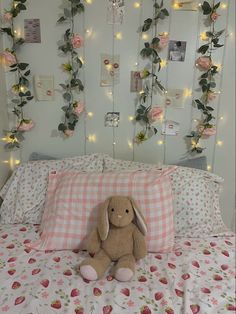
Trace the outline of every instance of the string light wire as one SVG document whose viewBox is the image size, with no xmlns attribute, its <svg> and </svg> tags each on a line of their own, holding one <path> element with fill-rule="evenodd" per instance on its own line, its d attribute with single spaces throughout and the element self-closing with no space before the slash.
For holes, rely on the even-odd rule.
<svg viewBox="0 0 236 314">
<path fill-rule="evenodd" d="M 86 156 L 87 152 L 87 115 L 87 106 L 86 99 L 87 101 L 86 92 L 86 77 L 85 73 L 86 61 L 85 57 L 86 55 L 86 38 L 85 17 L 85 13 L 83 13 L 82 21 L 82 25 L 84 34 L 84 43 L 82 53 L 82 57 L 84 61 L 83 64 L 83 68 L 82 75 L 85 88 L 83 92 L 83 100 L 85 105 L 84 120 L 84 153 Z"/>
</svg>

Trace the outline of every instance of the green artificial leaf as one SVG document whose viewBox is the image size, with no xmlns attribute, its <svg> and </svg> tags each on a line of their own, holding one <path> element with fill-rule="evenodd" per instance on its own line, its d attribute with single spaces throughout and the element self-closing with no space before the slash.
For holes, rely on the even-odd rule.
<svg viewBox="0 0 236 314">
<path fill-rule="evenodd" d="M 206 36 L 211 38 L 212 37 L 214 36 L 213 32 L 209 31 L 207 31 L 206 34 Z"/>
<path fill-rule="evenodd" d="M 221 3 L 222 2 L 218 2 L 215 6 L 214 4 L 213 10 L 216 11 L 219 7 Z"/>
<path fill-rule="evenodd" d="M 214 108 L 210 107 L 211 106 L 206 106 L 206 109 L 210 111 L 214 111 Z"/>
<path fill-rule="evenodd" d="M 216 87 L 216 83 L 214 82 L 210 82 L 209 87 L 214 88 Z"/>
<path fill-rule="evenodd" d="M 202 74 L 201 77 L 202 78 L 208 78 L 208 74 L 209 75 L 207 71 L 206 73 Z"/>
<path fill-rule="evenodd" d="M 59 84 L 63 89 L 67 89 L 67 85 L 63 84 Z"/>
<path fill-rule="evenodd" d="M 142 28 L 142 32 L 147 32 L 150 28 L 152 24 L 152 19 L 150 18 L 146 20 L 145 19 L 144 24 Z"/>
<path fill-rule="evenodd" d="M 67 128 L 65 124 L 63 123 L 62 123 L 58 125 L 58 130 L 64 132 Z"/>
<path fill-rule="evenodd" d="M 63 98 L 68 102 L 70 102 L 72 97 L 71 94 L 66 92 L 66 93 L 63 94 Z"/>
<path fill-rule="evenodd" d="M 17 3 L 16 9 L 22 11 L 23 10 L 27 10 L 26 6 L 24 4 L 20 3 L 18 5 Z"/>
<path fill-rule="evenodd" d="M 207 1 L 204 1 L 202 5 L 203 14 L 205 15 L 209 15 L 212 11 L 212 9 L 210 5 Z"/>
<path fill-rule="evenodd" d="M 224 46 L 223 44 L 214 44 L 215 49 L 216 48 L 220 48 Z"/>
<path fill-rule="evenodd" d="M 150 46 L 149 42 L 145 42 L 144 44 L 145 48 L 149 48 Z"/>
<path fill-rule="evenodd" d="M 152 44 L 155 45 L 157 45 L 160 41 L 161 40 L 157 37 L 154 37 L 152 40 Z"/>
<path fill-rule="evenodd" d="M 35 97 L 33 96 L 30 96 L 26 97 L 27 100 L 30 101 Z"/>
<path fill-rule="evenodd" d="M 156 135 L 158 132 L 158 131 L 154 126 L 153 130 Z"/>
<path fill-rule="evenodd" d="M 203 85 L 202 87 L 202 91 L 204 94 L 207 90 L 208 92 L 208 85 Z"/>
<path fill-rule="evenodd" d="M 19 62 L 18 67 L 20 70 L 24 70 L 30 65 L 28 63 L 20 63 Z"/>
<path fill-rule="evenodd" d="M 224 29 L 220 31 L 219 30 L 216 34 L 215 32 L 215 37 L 218 37 L 222 35 L 225 31 Z"/>
<path fill-rule="evenodd" d="M 10 72 L 14 72 L 17 71 L 17 68 L 13 68 L 15 69 L 11 69 Z"/>
<path fill-rule="evenodd" d="M 12 33 L 12 32 L 11 28 L 1 28 L 1 32 L 3 32 L 12 37 L 14 37 Z"/>
<path fill-rule="evenodd" d="M 64 8 L 64 16 L 68 18 L 69 18 L 73 15 L 71 15 L 71 11 L 66 8 Z"/>
<path fill-rule="evenodd" d="M 66 17 L 63 16 L 61 17 L 57 20 L 58 23 L 62 23 L 62 22 L 66 21 Z"/>
<path fill-rule="evenodd" d="M 204 44 L 206 45 L 202 45 L 198 50 L 198 53 L 204 54 L 208 51 L 210 44 Z"/>
<path fill-rule="evenodd" d="M 169 14 L 168 10 L 164 8 L 164 9 L 161 10 L 161 11 L 165 16 L 169 16 Z"/>
<path fill-rule="evenodd" d="M 205 85 L 208 83 L 207 79 L 204 78 L 199 81 L 199 85 L 202 85 L 200 86 Z"/>
<path fill-rule="evenodd" d="M 30 70 L 26 71 L 24 74 L 25 76 L 29 76 L 30 74 Z"/>
</svg>

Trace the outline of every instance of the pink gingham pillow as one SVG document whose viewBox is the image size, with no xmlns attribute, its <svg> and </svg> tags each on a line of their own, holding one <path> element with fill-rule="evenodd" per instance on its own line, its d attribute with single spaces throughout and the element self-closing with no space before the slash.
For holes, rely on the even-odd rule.
<svg viewBox="0 0 236 314">
<path fill-rule="evenodd" d="M 124 172 L 118 173 L 111 172 L 105 173 L 84 173 L 71 171 L 59 172 L 54 172 L 49 175 L 49 181 L 48 192 L 45 210 L 43 215 L 41 227 L 41 235 L 38 241 L 30 245 L 31 248 L 42 250 L 56 250 L 84 248 L 84 241 L 86 236 L 97 223 L 97 209 L 101 203 L 105 201 L 109 196 L 116 195 L 132 196 L 142 211 L 147 222 L 148 230 L 146 239 L 149 252 L 167 252 L 171 250 L 173 246 L 174 236 L 174 226 L 171 183 L 168 174 L 176 167 L 171 167 L 164 170 Z"/>
</svg>

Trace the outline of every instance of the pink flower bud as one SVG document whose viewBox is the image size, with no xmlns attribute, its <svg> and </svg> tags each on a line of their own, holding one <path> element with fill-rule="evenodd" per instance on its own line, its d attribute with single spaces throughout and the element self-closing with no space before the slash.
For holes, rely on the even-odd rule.
<svg viewBox="0 0 236 314">
<path fill-rule="evenodd" d="M 214 11 L 211 15 L 210 17 L 213 22 L 215 22 L 217 20 L 220 15 L 216 12 Z"/>
<path fill-rule="evenodd" d="M 200 68 L 198 69 L 205 70 L 209 70 L 212 66 L 212 61 L 210 57 L 206 56 L 201 56 L 203 57 L 199 57 L 196 61 L 196 65 Z"/>
<path fill-rule="evenodd" d="M 71 39 L 71 41 L 73 48 L 81 48 L 79 47 L 83 46 L 84 41 L 82 37 L 83 36 L 81 36 L 77 34 L 75 34 Z"/>
<path fill-rule="evenodd" d="M 18 127 L 18 130 L 21 131 L 26 132 L 31 130 L 35 125 L 33 121 L 31 120 L 27 120 L 25 119 L 21 121 Z"/>
<path fill-rule="evenodd" d="M 74 132 L 73 130 L 67 129 L 64 131 L 64 134 L 68 137 L 69 137 L 73 136 Z"/>
<path fill-rule="evenodd" d="M 7 66 L 10 66 L 16 63 L 16 59 L 15 55 L 8 51 L 3 51 L 5 52 L 0 53 L 0 59 L 1 63 Z"/>
<path fill-rule="evenodd" d="M 73 106 L 73 112 L 78 116 L 84 111 L 85 107 L 84 103 L 82 102 L 76 102 Z"/>
<path fill-rule="evenodd" d="M 212 136 L 216 134 L 216 130 L 215 126 L 214 126 L 207 128 L 203 129 L 205 128 L 203 126 L 199 126 L 198 129 L 199 132 L 202 133 L 203 136 L 208 137 Z M 202 130 L 204 129 L 204 131 Z"/>
<path fill-rule="evenodd" d="M 148 114 L 148 115 L 150 122 L 154 122 L 160 120 L 162 118 L 163 114 L 163 108 L 156 106 L 152 108 L 151 108 Z"/>
</svg>

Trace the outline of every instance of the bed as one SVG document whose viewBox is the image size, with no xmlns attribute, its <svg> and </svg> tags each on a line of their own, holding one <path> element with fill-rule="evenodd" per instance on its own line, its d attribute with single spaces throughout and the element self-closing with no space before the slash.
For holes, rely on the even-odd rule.
<svg viewBox="0 0 236 314">
<path fill-rule="evenodd" d="M 175 237 L 173 251 L 166 253 L 150 253 L 142 260 L 137 263 L 136 272 L 131 282 L 119 282 L 110 275 L 109 270 L 102 279 L 92 282 L 82 279 L 78 271 L 78 266 L 83 259 L 89 255 L 86 251 L 72 250 L 49 250 L 39 251 L 29 248 L 29 244 L 39 239 L 40 223 L 34 223 L 40 221 L 41 217 L 34 212 L 29 210 L 29 205 L 26 201 L 27 210 L 20 210 L 26 222 L 22 223 L 20 213 L 14 216 L 15 211 L 9 209 L 4 221 L 4 205 L 2 209 L 2 222 L 0 226 L 0 313 L 39 314 L 45 313 L 110 314 L 128 313 L 137 314 L 164 313 L 204 314 L 235 313 L 235 237 L 233 233 L 225 229 L 210 231 L 204 226 L 205 233 L 197 227 L 190 234 L 176 223 L 176 228 L 179 232 Z M 7 190 L 13 202 L 13 194 L 10 190 L 15 181 L 20 179 L 15 177 L 10 180 L 1 196 L 6 199 Z M 103 170 L 111 169 L 112 160 L 108 159 L 104 166 L 104 156 L 100 156 Z M 29 167 L 22 166 L 20 176 L 22 181 L 23 172 L 32 171 L 32 162 Z M 116 162 L 115 171 L 125 167 Z M 95 171 L 91 167 L 92 163 L 90 159 L 88 163 L 91 171 Z M 53 164 L 53 169 L 57 168 L 59 161 Z M 42 205 L 37 196 L 37 206 Z M 214 228 L 216 224 L 213 220 L 213 225 L 209 227 Z M 22 192 L 18 188 L 18 194 Z M 96 168 L 98 163 L 96 158 Z M 187 221 L 191 224 L 191 219 Z M 196 235 L 201 232 L 201 236 Z M 75 164 L 73 159 L 73 168 Z M 131 165 L 137 167 L 137 164 Z"/>
</svg>

